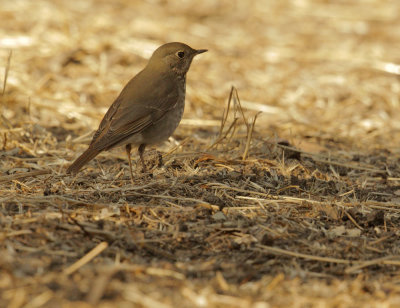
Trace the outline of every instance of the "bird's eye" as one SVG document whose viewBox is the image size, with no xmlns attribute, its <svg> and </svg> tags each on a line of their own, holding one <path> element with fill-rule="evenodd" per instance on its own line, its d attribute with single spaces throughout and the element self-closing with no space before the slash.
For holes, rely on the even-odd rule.
<svg viewBox="0 0 400 308">
<path fill-rule="evenodd" d="M 178 51 L 176 54 L 178 57 L 182 59 L 182 57 L 183 59 L 185 55 L 184 51 Z"/>
</svg>

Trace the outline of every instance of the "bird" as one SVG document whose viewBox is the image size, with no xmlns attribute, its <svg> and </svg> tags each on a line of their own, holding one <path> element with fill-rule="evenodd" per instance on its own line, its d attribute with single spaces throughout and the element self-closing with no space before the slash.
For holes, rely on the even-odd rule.
<svg viewBox="0 0 400 308">
<path fill-rule="evenodd" d="M 186 81 L 186 75 L 195 56 L 208 51 L 207 49 L 194 49 L 186 44 L 179 42 L 171 42 L 158 47 L 153 53 L 145 67 L 127 83 L 104 116 L 88 147 L 67 169 L 66 174 L 76 174 L 83 166 L 102 152 L 120 146 L 124 146 L 128 157 L 131 178 L 132 184 L 134 179 L 132 170 L 131 153 L 132 146 L 138 146 L 138 153 L 145 173 L 146 169 L 144 158 L 144 153 L 146 146 L 156 144 L 166 140 L 171 136 L 181 121 L 185 105 Z"/>
</svg>

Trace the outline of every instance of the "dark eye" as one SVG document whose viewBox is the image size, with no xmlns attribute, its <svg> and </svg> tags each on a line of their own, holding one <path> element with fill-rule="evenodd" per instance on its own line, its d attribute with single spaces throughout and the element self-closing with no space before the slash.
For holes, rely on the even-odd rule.
<svg viewBox="0 0 400 308">
<path fill-rule="evenodd" d="M 182 59 L 185 55 L 184 51 L 178 51 L 176 54 L 178 57 Z"/>
</svg>

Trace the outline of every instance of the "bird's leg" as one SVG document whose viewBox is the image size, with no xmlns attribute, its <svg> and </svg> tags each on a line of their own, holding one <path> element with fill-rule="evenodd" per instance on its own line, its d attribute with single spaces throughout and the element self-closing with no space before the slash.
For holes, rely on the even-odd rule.
<svg viewBox="0 0 400 308">
<path fill-rule="evenodd" d="M 163 161 L 163 157 L 161 153 L 159 151 L 158 154 L 158 168 L 161 168 L 162 167 L 164 163 Z"/>
<path fill-rule="evenodd" d="M 128 158 L 129 165 L 130 169 L 131 179 L 132 184 L 134 184 L 133 177 L 132 165 L 131 158 L 131 144 L 127 144 L 126 147 L 126 151 Z"/>
<path fill-rule="evenodd" d="M 143 156 L 145 150 L 146 144 L 141 144 L 138 149 L 139 154 L 141 162 L 143 167 L 142 172 L 147 172 L 147 170 Z"/>
</svg>

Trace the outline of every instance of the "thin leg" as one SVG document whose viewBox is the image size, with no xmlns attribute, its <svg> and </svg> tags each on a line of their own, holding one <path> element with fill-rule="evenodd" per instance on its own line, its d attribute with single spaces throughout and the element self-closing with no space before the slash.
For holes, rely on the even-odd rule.
<svg viewBox="0 0 400 308">
<path fill-rule="evenodd" d="M 133 177 L 132 165 L 131 158 L 131 144 L 127 144 L 126 147 L 126 151 L 128 158 L 129 165 L 130 169 L 131 179 L 132 184 L 134 184 Z"/>
<path fill-rule="evenodd" d="M 141 144 L 138 149 L 139 154 L 141 162 L 143 167 L 142 172 L 147 172 L 147 170 L 143 156 L 145 150 L 146 144 Z"/>
<path fill-rule="evenodd" d="M 163 165 L 163 157 L 161 153 L 159 151 L 158 153 L 158 161 L 159 159 L 158 164 L 158 168 L 161 168 Z"/>
</svg>

